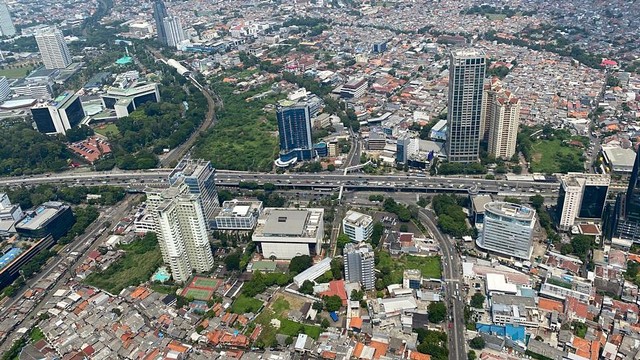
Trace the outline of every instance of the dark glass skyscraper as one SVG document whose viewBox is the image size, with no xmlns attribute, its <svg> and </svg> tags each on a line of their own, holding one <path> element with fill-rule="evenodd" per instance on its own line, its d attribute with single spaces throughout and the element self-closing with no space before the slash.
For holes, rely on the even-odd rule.
<svg viewBox="0 0 640 360">
<path fill-rule="evenodd" d="M 310 160 L 314 155 L 311 131 L 312 126 L 309 106 L 304 102 L 295 102 L 288 100 L 283 100 L 278 104 L 277 111 L 277 116 L 280 145 L 280 163 L 283 165 L 289 162 L 293 162 L 294 157 L 298 160 Z"/>
<path fill-rule="evenodd" d="M 166 30 L 164 24 L 164 19 L 168 16 L 165 5 L 163 0 L 155 0 L 153 4 L 153 17 L 156 25 L 158 41 L 164 45 L 167 45 L 167 35 Z"/>
<path fill-rule="evenodd" d="M 635 242 L 640 242 L 640 179 L 639 175 L 640 171 L 640 156 L 636 155 L 634 165 L 626 193 L 618 195 L 615 205 L 609 218 L 605 218 L 605 223 L 609 222 L 605 228 L 611 232 L 607 234 L 609 238 L 615 237 L 632 240 Z"/>
<path fill-rule="evenodd" d="M 478 160 L 480 139 L 482 135 L 480 131 L 482 118 L 482 106 L 483 88 L 486 64 L 486 55 L 482 50 L 474 49 L 454 49 L 450 55 L 449 78 L 448 115 L 448 135 L 446 147 L 449 162 L 473 162 Z"/>
</svg>

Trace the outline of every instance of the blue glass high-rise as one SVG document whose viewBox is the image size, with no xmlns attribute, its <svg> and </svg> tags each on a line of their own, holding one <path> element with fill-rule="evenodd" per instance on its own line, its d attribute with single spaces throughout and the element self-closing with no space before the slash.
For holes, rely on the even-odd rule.
<svg viewBox="0 0 640 360">
<path fill-rule="evenodd" d="M 280 155 L 278 163 L 287 165 L 299 160 L 309 160 L 314 157 L 314 153 L 311 132 L 312 127 L 309 107 L 305 102 L 296 103 L 286 100 L 279 103 L 277 109 L 277 116 L 280 145 Z"/>
</svg>

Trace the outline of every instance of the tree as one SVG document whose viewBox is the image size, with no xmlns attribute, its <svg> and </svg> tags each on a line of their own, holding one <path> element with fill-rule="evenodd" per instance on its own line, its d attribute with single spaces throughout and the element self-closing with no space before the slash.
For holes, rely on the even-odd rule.
<svg viewBox="0 0 640 360">
<path fill-rule="evenodd" d="M 225 257 L 224 262 L 225 262 L 225 266 L 228 271 L 239 270 L 240 270 L 240 264 L 241 254 L 238 252 L 233 252 Z"/>
<path fill-rule="evenodd" d="M 342 300 L 339 296 L 335 295 L 331 295 L 333 296 L 324 296 L 323 298 L 324 304 L 324 308 L 329 312 L 338 311 L 342 306 Z"/>
<path fill-rule="evenodd" d="M 408 225 L 406 224 L 401 224 L 399 230 L 401 232 L 407 232 L 408 230 Z"/>
<path fill-rule="evenodd" d="M 532 206 L 537 210 L 539 210 L 544 204 L 544 197 L 538 194 L 535 195 L 530 197 L 529 200 Z"/>
<path fill-rule="evenodd" d="M 323 303 L 324 302 L 317 301 L 313 303 L 312 307 L 313 309 L 318 311 L 322 311 L 324 306 Z"/>
<path fill-rule="evenodd" d="M 377 221 L 374 224 L 372 231 L 371 239 L 371 243 L 374 248 L 377 248 L 384 232 L 384 226 L 381 222 Z"/>
<path fill-rule="evenodd" d="M 477 357 L 476 353 L 474 352 L 476 351 L 470 350 L 469 350 L 467 354 L 467 359 L 470 360 L 475 360 Z"/>
<path fill-rule="evenodd" d="M 290 336 L 285 339 L 285 345 L 290 346 L 292 343 L 293 345 L 294 340 L 292 336 Z"/>
<path fill-rule="evenodd" d="M 291 259 L 289 266 L 289 269 L 290 273 L 294 273 L 299 274 L 313 265 L 313 261 L 311 257 L 308 255 L 300 255 Z"/>
<path fill-rule="evenodd" d="M 479 350 L 483 349 L 485 346 L 485 340 L 480 336 L 478 336 L 474 338 L 469 342 L 470 347 L 474 349 Z"/>
<path fill-rule="evenodd" d="M 435 323 L 439 323 L 445 320 L 446 316 L 446 308 L 444 303 L 442 302 L 431 302 L 427 308 L 428 312 L 428 318 L 430 322 Z"/>
<path fill-rule="evenodd" d="M 363 300 L 364 296 L 364 293 L 355 289 L 353 289 L 350 295 L 350 300 L 353 301 L 359 301 Z"/>
<path fill-rule="evenodd" d="M 310 280 L 305 280 L 299 290 L 299 292 L 305 294 L 309 295 L 313 294 L 313 286 L 314 286 L 313 282 L 309 281 Z"/>
<path fill-rule="evenodd" d="M 484 303 L 485 297 L 483 294 L 479 293 L 475 293 L 472 297 L 470 303 L 471 307 L 482 309 Z"/>
<path fill-rule="evenodd" d="M 329 164 L 327 167 L 327 171 L 332 172 L 336 170 L 334 169 L 336 169 L 334 164 Z"/>
<path fill-rule="evenodd" d="M 330 263 L 331 268 L 331 272 L 333 277 L 333 279 L 338 280 L 342 279 L 343 275 L 342 274 L 344 266 L 342 258 L 335 258 L 331 260 L 331 265 Z"/>
<path fill-rule="evenodd" d="M 337 245 L 336 245 L 338 249 L 343 250 L 346 245 L 347 244 L 351 242 L 351 240 L 347 234 L 341 233 L 343 234 L 338 235 L 336 242 Z"/>
</svg>

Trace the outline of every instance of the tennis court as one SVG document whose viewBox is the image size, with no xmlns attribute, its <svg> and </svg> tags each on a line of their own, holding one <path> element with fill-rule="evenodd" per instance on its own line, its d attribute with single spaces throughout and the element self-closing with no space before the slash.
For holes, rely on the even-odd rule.
<svg viewBox="0 0 640 360">
<path fill-rule="evenodd" d="M 215 279 L 199 277 L 195 277 L 190 286 L 192 287 L 203 288 L 208 288 L 215 289 L 217 288 L 219 284 L 219 280 Z"/>
<path fill-rule="evenodd" d="M 211 298 L 213 294 L 213 290 L 196 289 L 192 288 L 188 288 L 183 292 L 183 296 L 187 298 L 192 298 L 196 300 L 200 300 L 207 301 Z"/>
</svg>

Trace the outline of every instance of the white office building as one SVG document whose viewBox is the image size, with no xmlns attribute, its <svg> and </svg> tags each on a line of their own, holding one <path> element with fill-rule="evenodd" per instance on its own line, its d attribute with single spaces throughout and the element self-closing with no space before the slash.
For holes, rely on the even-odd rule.
<svg viewBox="0 0 640 360">
<path fill-rule="evenodd" d="M 187 184 L 181 184 L 161 191 L 152 189 L 146 189 L 148 209 L 154 220 L 155 228 L 164 262 L 170 267 L 173 279 L 177 282 L 186 282 L 194 271 L 198 273 L 210 272 L 214 264 L 207 231 L 206 221 L 200 201 L 200 195 L 189 193 Z"/>
<path fill-rule="evenodd" d="M 369 240 L 371 236 L 373 228 L 373 218 L 369 215 L 363 214 L 352 210 L 348 210 L 342 222 L 343 232 L 350 237 L 351 242 L 360 242 Z"/>
<path fill-rule="evenodd" d="M 343 251 L 345 277 L 345 281 L 352 282 L 358 282 L 367 290 L 371 290 L 375 289 L 375 265 L 374 252 L 370 244 L 366 243 L 355 244 L 351 243 L 346 245 Z"/>
<path fill-rule="evenodd" d="M 181 25 L 179 17 L 170 16 L 163 19 L 164 27 L 166 32 L 167 40 L 167 45 L 172 47 L 176 47 L 184 41 L 186 37 Z"/>
<path fill-rule="evenodd" d="M 480 248 L 503 255 L 520 259 L 529 259 L 531 255 L 533 230 L 536 222 L 536 213 L 534 209 L 521 205 L 504 202 L 490 202 L 485 205 L 484 223 L 482 235 L 478 237 L 477 244 Z"/>
<path fill-rule="evenodd" d="M 16 30 L 11 18 L 9 10 L 5 2 L 3 0 L 0 4 L 0 36 L 13 36 L 16 34 Z"/>
<path fill-rule="evenodd" d="M 36 33 L 35 38 L 44 64 L 47 69 L 62 69 L 71 64 L 72 59 L 64 39 L 63 33 L 55 27 L 49 27 L 40 30 Z"/>
<path fill-rule="evenodd" d="M 313 256 L 319 254 L 324 236 L 324 224 L 323 219 L 324 209 L 320 208 L 297 209 L 293 208 L 265 208 L 259 219 L 251 240 L 257 244 L 258 251 L 262 254 L 264 258 L 291 259 L 296 256 L 303 255 Z"/>
<path fill-rule="evenodd" d="M 214 228 L 221 230 L 252 230 L 256 225 L 259 217 L 263 209 L 262 202 L 258 201 L 246 201 L 232 200 L 230 201 L 226 201 L 222 204 L 221 209 L 217 216 L 215 218 Z"/>
<path fill-rule="evenodd" d="M 577 218 L 590 219 L 601 219 L 607 196 L 610 183 L 610 175 L 606 174 L 594 174 L 570 173 L 562 176 L 557 206 L 559 219 L 558 230 L 567 231 L 574 225 Z"/>
</svg>

